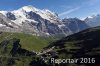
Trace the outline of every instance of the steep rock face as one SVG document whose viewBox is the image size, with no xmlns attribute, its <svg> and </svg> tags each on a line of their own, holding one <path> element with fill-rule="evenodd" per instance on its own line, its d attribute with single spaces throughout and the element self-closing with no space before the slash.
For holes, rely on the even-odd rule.
<svg viewBox="0 0 100 66">
<path fill-rule="evenodd" d="M 0 31 L 11 32 L 15 32 L 19 31 L 20 33 L 20 29 L 18 29 L 16 28 L 20 26 L 17 25 L 8 18 L 2 14 L 0 12 Z"/>
<path fill-rule="evenodd" d="M 86 21 L 87 23 L 88 24 L 92 27 L 100 26 L 100 14 L 95 15 L 91 16 L 90 16 L 85 19 L 85 23 Z"/>
<path fill-rule="evenodd" d="M 86 21 L 83 21 L 77 18 L 72 18 L 66 19 L 66 18 L 61 21 L 73 32 L 71 33 L 75 33 L 83 30 L 89 28 L 89 26 L 84 22 Z"/>
<path fill-rule="evenodd" d="M 10 12 L 9 12 L 6 14 L 7 18 L 8 18 L 12 20 L 16 20 L 16 19 L 15 15 Z"/>
<path fill-rule="evenodd" d="M 86 26 L 85 22 L 82 21 L 77 19 L 67 19 L 61 20 L 57 15 L 57 14 L 46 9 L 42 10 L 41 10 L 29 5 L 30 6 L 25 6 L 17 10 L 11 11 L 0 11 L 1 14 L 0 18 L 1 20 L 4 19 L 2 20 L 4 21 L 0 21 L 0 26 L 4 26 L 5 25 L 4 29 L 3 27 L 0 28 L 3 28 L 3 31 L 14 32 L 22 32 L 31 34 L 39 36 L 45 36 L 49 35 L 47 36 L 58 35 L 66 35 L 66 36 L 79 31 L 84 29 L 88 27 Z M 78 24 L 78 28 L 77 26 Z"/>
<path fill-rule="evenodd" d="M 11 21 L 3 15 L 1 13 L 0 15 L 0 22 L 1 26 L 0 27 L 7 26 L 11 26 L 9 24 Z"/>
</svg>

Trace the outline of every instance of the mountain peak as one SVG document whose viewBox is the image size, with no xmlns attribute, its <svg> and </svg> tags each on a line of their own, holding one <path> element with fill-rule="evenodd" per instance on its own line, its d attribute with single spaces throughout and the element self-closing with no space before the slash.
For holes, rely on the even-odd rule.
<svg viewBox="0 0 100 66">
<path fill-rule="evenodd" d="M 40 10 L 30 5 L 26 6 L 24 6 L 21 8 L 20 9 L 28 12 L 32 11 L 36 11 Z"/>
</svg>

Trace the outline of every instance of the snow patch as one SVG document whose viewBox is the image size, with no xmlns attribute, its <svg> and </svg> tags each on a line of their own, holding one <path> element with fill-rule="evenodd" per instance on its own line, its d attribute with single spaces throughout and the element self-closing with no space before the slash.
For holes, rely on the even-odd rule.
<svg viewBox="0 0 100 66">
<path fill-rule="evenodd" d="M 3 27 L 7 25 L 0 24 L 0 27 Z"/>
</svg>

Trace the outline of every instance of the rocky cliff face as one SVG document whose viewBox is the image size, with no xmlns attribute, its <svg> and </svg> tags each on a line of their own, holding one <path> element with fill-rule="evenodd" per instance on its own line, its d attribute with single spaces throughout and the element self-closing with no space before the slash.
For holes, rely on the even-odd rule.
<svg viewBox="0 0 100 66">
<path fill-rule="evenodd" d="M 75 33 L 83 30 L 89 28 L 89 27 L 86 23 L 86 22 L 81 20 L 77 18 L 72 18 L 66 19 L 66 18 L 61 21 L 70 29 L 71 32 L 72 30 L 72 33 Z"/>
</svg>

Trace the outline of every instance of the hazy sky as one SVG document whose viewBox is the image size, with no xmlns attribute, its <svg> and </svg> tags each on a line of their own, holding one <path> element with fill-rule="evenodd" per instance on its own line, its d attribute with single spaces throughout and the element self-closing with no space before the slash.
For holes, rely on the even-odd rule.
<svg viewBox="0 0 100 66">
<path fill-rule="evenodd" d="M 69 17 L 73 17 L 84 18 L 91 15 L 96 14 L 100 14 L 100 0 L 1 0 L 0 3 L 0 10 L 14 10 L 22 7 L 28 5 L 32 5 L 37 8 L 42 9 L 48 9 L 54 12 L 58 13 L 58 15 L 62 18 Z"/>
</svg>

